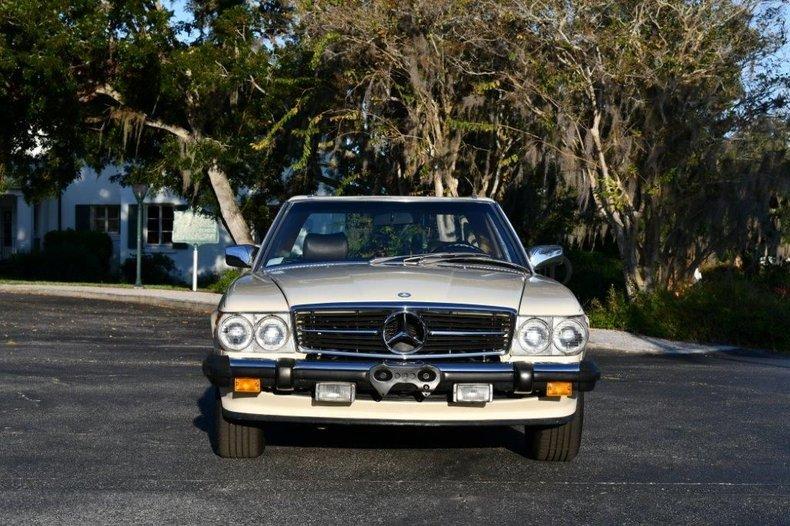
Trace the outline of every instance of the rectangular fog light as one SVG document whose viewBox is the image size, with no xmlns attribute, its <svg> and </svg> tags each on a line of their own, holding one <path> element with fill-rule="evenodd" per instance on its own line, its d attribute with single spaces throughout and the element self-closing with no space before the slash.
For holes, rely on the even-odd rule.
<svg viewBox="0 0 790 526">
<path fill-rule="evenodd" d="M 250 393 L 255 394 L 260 393 L 261 389 L 261 382 L 259 378 L 240 377 L 236 377 L 234 380 L 234 392 L 239 393 Z"/>
<path fill-rule="evenodd" d="M 343 382 L 318 382 L 315 387 L 315 400 L 320 402 L 331 403 L 340 403 L 349 404 L 353 402 L 355 398 L 355 384 Z"/>
<path fill-rule="evenodd" d="M 547 382 L 546 395 L 549 396 L 572 396 L 572 382 L 551 381 Z"/>
<path fill-rule="evenodd" d="M 475 384 L 471 383 L 467 384 L 460 383 L 458 384 L 454 384 L 453 391 L 453 401 L 459 403 L 487 403 L 493 401 L 493 388 L 492 384 Z"/>
</svg>

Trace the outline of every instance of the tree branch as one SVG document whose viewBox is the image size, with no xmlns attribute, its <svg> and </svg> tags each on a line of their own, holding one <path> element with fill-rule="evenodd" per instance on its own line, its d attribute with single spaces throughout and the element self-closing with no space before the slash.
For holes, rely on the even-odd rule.
<svg viewBox="0 0 790 526">
<path fill-rule="evenodd" d="M 149 118 L 145 113 L 128 108 L 125 103 L 123 97 L 118 91 L 108 84 L 103 84 L 95 88 L 94 92 L 99 95 L 103 95 L 112 99 L 118 104 L 124 107 L 125 110 L 136 114 L 142 118 L 144 125 L 149 127 L 166 131 L 186 141 L 191 141 L 195 139 L 195 135 L 185 128 L 180 126 L 167 123 L 158 119 Z"/>
</svg>

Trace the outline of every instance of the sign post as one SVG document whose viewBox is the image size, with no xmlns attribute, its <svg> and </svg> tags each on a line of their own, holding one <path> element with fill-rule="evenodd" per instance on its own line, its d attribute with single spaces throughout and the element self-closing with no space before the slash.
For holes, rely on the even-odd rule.
<svg viewBox="0 0 790 526">
<path fill-rule="evenodd" d="M 142 262 L 142 238 L 143 234 L 142 227 L 142 219 L 145 212 L 144 201 L 149 189 L 146 184 L 139 183 L 132 185 L 134 195 L 138 206 L 137 211 L 136 228 L 137 232 L 136 249 L 136 275 L 135 288 L 142 288 L 141 272 Z"/>
<path fill-rule="evenodd" d="M 197 292 L 197 279 L 198 275 L 197 271 L 198 265 L 198 244 L 193 244 L 193 267 L 192 286 L 192 290 Z"/>
<path fill-rule="evenodd" d="M 198 246 L 206 244 L 215 244 L 219 242 L 219 234 L 216 221 L 212 218 L 195 210 L 177 211 L 174 214 L 173 232 L 172 239 L 174 243 L 182 243 L 191 244 L 193 248 L 192 281 L 192 290 L 197 291 L 198 261 Z"/>
</svg>

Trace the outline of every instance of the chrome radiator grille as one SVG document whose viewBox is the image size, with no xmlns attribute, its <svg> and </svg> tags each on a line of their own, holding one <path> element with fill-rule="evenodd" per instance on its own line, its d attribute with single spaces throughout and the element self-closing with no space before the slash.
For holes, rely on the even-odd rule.
<svg viewBox="0 0 790 526">
<path fill-rule="evenodd" d="M 501 355 L 508 349 L 515 322 L 515 313 L 508 310 L 469 306 L 425 304 L 301 306 L 293 309 L 293 313 L 297 343 L 302 351 L 330 355 L 415 359 Z M 399 339 L 400 344 L 392 342 Z"/>
</svg>

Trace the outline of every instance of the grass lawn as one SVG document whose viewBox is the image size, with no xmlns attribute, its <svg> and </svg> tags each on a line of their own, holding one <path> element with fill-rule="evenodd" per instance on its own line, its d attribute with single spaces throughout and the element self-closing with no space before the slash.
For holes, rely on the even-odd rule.
<svg viewBox="0 0 790 526">
<path fill-rule="evenodd" d="M 114 282 L 99 283 L 95 282 L 67 282 L 47 281 L 21 280 L 4 278 L 0 278 L 0 285 L 8 284 L 19 285 L 46 285 L 69 286 L 113 287 L 122 288 L 134 288 L 134 284 Z M 153 285 L 143 284 L 144 288 L 149 289 L 174 290 L 181 291 L 191 291 L 191 287 L 187 285 L 169 285 L 165 284 Z M 198 288 L 198 292 L 215 292 L 206 288 Z"/>
</svg>

